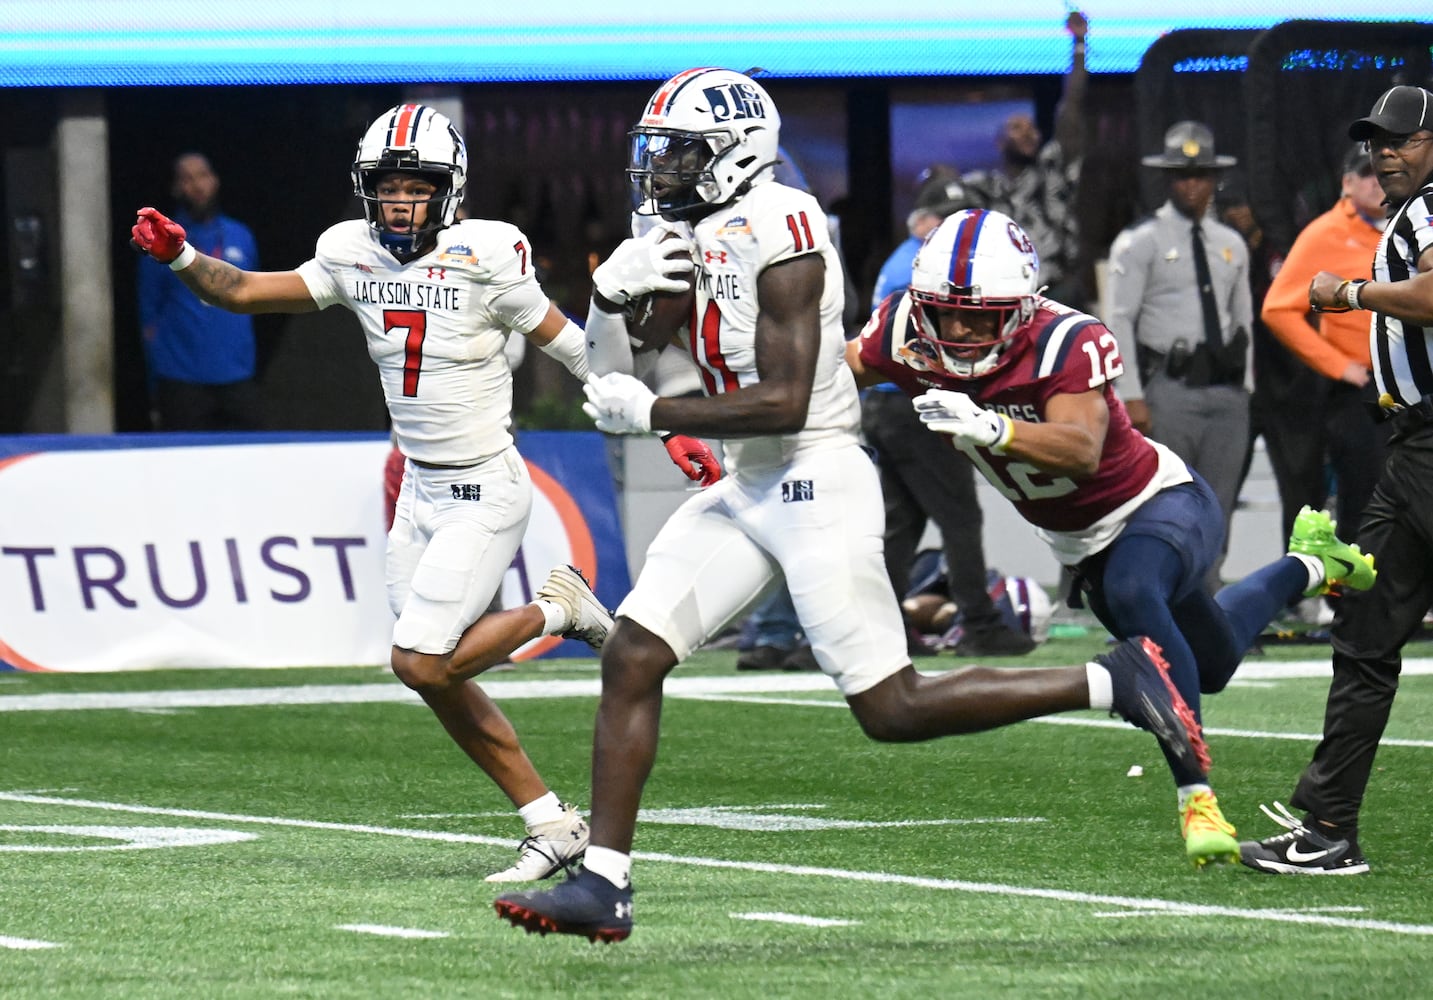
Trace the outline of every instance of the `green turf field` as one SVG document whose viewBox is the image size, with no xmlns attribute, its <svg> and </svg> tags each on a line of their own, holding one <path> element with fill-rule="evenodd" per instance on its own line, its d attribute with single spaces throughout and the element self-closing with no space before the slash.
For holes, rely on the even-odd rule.
<svg viewBox="0 0 1433 1000">
<path fill-rule="evenodd" d="M 380 669 L 0 676 L 0 997 L 11 998 L 410 997 L 1218 997 L 1411 997 L 1424 995 L 1433 958 L 1433 803 L 1426 780 L 1433 748 L 1433 681 L 1409 666 L 1366 806 L 1362 842 L 1374 870 L 1368 877 L 1303 879 L 1262 876 L 1237 866 L 1196 873 L 1184 863 L 1171 786 L 1151 737 L 1093 712 L 910 747 L 869 743 L 820 674 L 737 674 L 732 652 L 698 654 L 669 684 L 662 748 L 637 834 L 635 933 L 619 945 L 528 935 L 496 919 L 485 875 L 512 862 L 521 824 L 493 786 L 451 745 L 423 706 Z M 1272 648 L 1204 707 L 1222 805 L 1244 834 L 1274 833 L 1257 804 L 1286 798 L 1320 727 L 1326 678 L 1282 659 L 1327 663 L 1324 647 Z M 596 674 L 590 661 L 535 664 L 486 678 L 555 791 L 585 805 Z M 1104 646 L 1092 637 L 1052 640 L 1032 662 L 1076 663 Z"/>
</svg>

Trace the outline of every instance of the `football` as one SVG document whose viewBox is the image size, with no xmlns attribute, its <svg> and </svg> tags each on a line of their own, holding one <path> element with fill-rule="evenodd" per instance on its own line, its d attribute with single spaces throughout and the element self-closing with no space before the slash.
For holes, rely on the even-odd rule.
<svg viewBox="0 0 1433 1000">
<path fill-rule="evenodd" d="M 686 289 L 676 292 L 653 292 L 633 299 L 628 305 L 626 317 L 629 334 L 632 338 L 634 351 L 642 352 L 659 349 L 667 345 L 680 330 L 689 324 L 694 307 L 694 272 L 687 276 Z M 663 240 L 676 238 L 676 234 L 669 234 Z"/>
</svg>

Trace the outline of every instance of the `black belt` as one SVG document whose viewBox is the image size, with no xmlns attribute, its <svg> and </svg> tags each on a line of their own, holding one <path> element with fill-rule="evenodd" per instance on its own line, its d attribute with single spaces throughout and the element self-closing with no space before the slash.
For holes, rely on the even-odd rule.
<svg viewBox="0 0 1433 1000">
<path fill-rule="evenodd" d="M 1241 328 L 1237 330 L 1227 343 L 1213 349 L 1204 341 L 1191 348 L 1184 338 L 1177 339 L 1167 352 L 1159 352 L 1142 345 L 1137 345 L 1137 357 L 1142 379 L 1147 381 L 1154 373 L 1161 372 L 1191 388 L 1224 385 L 1244 385 L 1248 342 L 1248 333 Z"/>
<path fill-rule="evenodd" d="M 1382 409 L 1383 419 L 1389 423 L 1395 437 L 1404 436 L 1433 423 L 1433 397 L 1425 396 L 1418 403 L 1399 409 Z"/>
</svg>

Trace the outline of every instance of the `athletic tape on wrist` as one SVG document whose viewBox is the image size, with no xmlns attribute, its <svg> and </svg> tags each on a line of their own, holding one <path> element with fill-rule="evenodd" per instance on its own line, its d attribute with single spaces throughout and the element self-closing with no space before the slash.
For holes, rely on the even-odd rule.
<svg viewBox="0 0 1433 1000">
<path fill-rule="evenodd" d="M 197 257 L 197 253 L 191 245 L 185 242 L 180 252 L 167 266 L 174 271 L 180 271 L 190 266 Z"/>
</svg>

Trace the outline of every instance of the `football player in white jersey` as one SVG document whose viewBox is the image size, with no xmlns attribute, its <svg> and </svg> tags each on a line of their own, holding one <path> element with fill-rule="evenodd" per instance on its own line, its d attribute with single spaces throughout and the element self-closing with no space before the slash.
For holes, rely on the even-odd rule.
<svg viewBox="0 0 1433 1000">
<path fill-rule="evenodd" d="M 511 436 L 512 378 L 503 347 L 509 335 L 522 335 L 580 378 L 587 374 L 582 331 L 546 298 L 534 274 L 530 243 L 519 229 L 502 221 L 455 220 L 466 184 L 467 158 L 462 137 L 447 117 L 424 105 L 403 104 L 375 119 L 359 143 L 352 173 L 355 194 L 364 202 L 366 218 L 338 223 L 320 236 L 313 260 L 285 272 L 248 272 L 194 250 L 180 227 L 152 208 L 140 209 L 132 234 L 136 247 L 168 266 L 205 302 L 239 313 L 302 313 L 340 304 L 357 314 L 379 372 L 397 446 L 407 460 L 387 549 L 387 590 L 396 616 L 390 665 L 397 676 L 425 700 L 456 744 L 510 797 L 528 827 L 515 866 L 488 879 L 507 882 L 543 879 L 581 855 L 587 844 L 587 826 L 575 809 L 560 802 L 538 775 L 501 710 L 471 679 L 539 635 L 561 634 L 600 648 L 612 620 L 575 567 L 556 566 L 530 604 L 485 614 L 521 542 L 531 509 L 531 480 Z"/>
<path fill-rule="evenodd" d="M 774 181 L 780 116 L 762 86 L 743 74 L 702 67 L 679 74 L 657 89 L 633 133 L 629 170 L 639 202 L 669 225 L 623 243 L 593 274 L 595 292 L 586 332 L 595 374 L 588 379 L 586 411 L 609 433 L 681 432 L 724 439 L 728 477 L 689 499 L 660 530 L 602 652 L 602 690 L 594 742 L 592 840 L 581 871 L 549 891 L 508 893 L 494 903 L 500 916 L 531 931 L 569 933 L 607 941 L 623 940 L 632 930 L 630 855 L 641 791 L 655 759 L 664 677 L 783 575 L 820 667 L 835 681 L 866 734 L 881 741 L 914 741 L 986 729 L 1054 712 L 1093 707 L 1112 709 L 1193 760 L 1204 748 L 1187 707 L 1165 678 L 1157 648 L 1132 639 L 1092 663 L 1072 668 L 1009 670 L 972 667 L 937 676 L 919 674 L 909 662 L 903 621 L 882 560 L 883 506 L 876 470 L 858 443 L 859 405 L 854 379 L 844 363 L 843 278 L 824 215 L 815 197 Z M 686 348 L 702 373 L 704 397 L 658 396 L 632 375 L 623 305 L 651 291 L 677 291 L 694 262 L 698 281 Z M 669 256 L 679 245 L 690 252 L 686 261 Z M 664 239 L 667 228 L 685 239 Z"/>
</svg>

